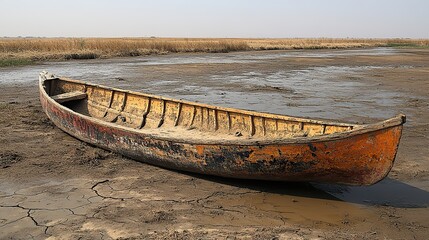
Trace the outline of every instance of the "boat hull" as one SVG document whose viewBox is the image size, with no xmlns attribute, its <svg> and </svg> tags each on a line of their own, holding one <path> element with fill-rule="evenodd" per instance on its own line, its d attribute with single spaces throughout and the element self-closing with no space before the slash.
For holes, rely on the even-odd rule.
<svg viewBox="0 0 429 240">
<path fill-rule="evenodd" d="M 398 147 L 402 129 L 402 124 L 346 137 L 327 140 L 321 140 L 310 142 L 259 144 L 250 145 L 228 144 L 208 144 L 180 142 L 156 138 L 120 127 L 116 128 L 93 119 L 76 113 L 52 100 L 44 90 L 40 83 L 40 97 L 42 108 L 53 123 L 67 133 L 81 140 L 99 147 L 110 150 L 139 161 L 167 168 L 205 174 L 234 178 L 285 181 L 302 181 L 336 183 L 355 185 L 371 185 L 385 178 L 392 167 Z"/>
</svg>

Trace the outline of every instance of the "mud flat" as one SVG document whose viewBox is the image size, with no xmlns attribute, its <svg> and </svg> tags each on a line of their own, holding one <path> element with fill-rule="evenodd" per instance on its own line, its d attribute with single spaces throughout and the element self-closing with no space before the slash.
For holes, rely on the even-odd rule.
<svg viewBox="0 0 429 240">
<path fill-rule="evenodd" d="M 126 58 L 49 63 L 23 67 L 0 69 L 0 238 L 5 239 L 61 239 L 66 238 L 79 239 L 165 239 L 223 238 L 286 239 L 429 239 L 428 209 L 429 203 L 429 99 L 429 49 L 405 49 L 377 48 L 376 49 L 342 50 L 273 51 L 213 54 L 180 54 L 139 58 Z M 351 187 L 321 184 L 248 181 L 218 178 L 172 171 L 136 162 L 78 141 L 52 125 L 42 111 L 38 101 L 37 73 L 45 69 L 63 75 L 107 85 L 225 106 L 301 116 L 328 118 L 344 121 L 373 122 L 402 112 L 408 116 L 394 168 L 387 179 L 371 187 Z"/>
</svg>

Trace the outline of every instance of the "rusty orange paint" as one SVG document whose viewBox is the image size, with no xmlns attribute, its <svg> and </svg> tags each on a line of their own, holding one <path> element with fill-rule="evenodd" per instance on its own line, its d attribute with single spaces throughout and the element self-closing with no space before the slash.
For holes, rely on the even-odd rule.
<svg viewBox="0 0 429 240">
<path fill-rule="evenodd" d="M 198 155 L 203 155 L 204 153 L 204 146 L 202 145 L 196 145 L 198 146 L 194 146 L 196 147 L 196 151 Z"/>
<path fill-rule="evenodd" d="M 376 124 L 358 125 L 299 118 L 212 106 L 99 86 L 73 80 L 54 78 L 48 79 L 45 75 L 40 77 L 39 88 L 42 107 L 47 115 L 59 128 L 81 140 L 103 148 L 111 150 L 140 161 L 168 168 L 226 177 L 252 179 L 291 181 L 307 181 L 365 185 L 373 184 L 386 177 L 393 165 L 400 139 L 405 116 L 401 115 Z M 85 99 L 74 99 L 65 106 L 54 100 L 59 95 L 75 91 L 87 94 Z M 68 100 L 63 95 L 61 99 Z"/>
</svg>

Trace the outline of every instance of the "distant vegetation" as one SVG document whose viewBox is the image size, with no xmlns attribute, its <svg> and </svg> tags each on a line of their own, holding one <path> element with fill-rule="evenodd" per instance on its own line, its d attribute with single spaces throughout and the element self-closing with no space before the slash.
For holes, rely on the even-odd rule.
<svg viewBox="0 0 429 240">
<path fill-rule="evenodd" d="M 33 64 L 35 62 L 30 59 L 24 58 L 0 58 L 0 67 L 17 66 Z"/>
<path fill-rule="evenodd" d="M 109 58 L 114 57 L 136 56 L 185 52 L 205 52 L 209 53 L 239 51 L 258 50 L 308 49 L 358 48 L 367 47 L 416 47 L 429 48 L 429 40 L 399 39 L 329 39 L 325 38 L 309 39 L 293 38 L 295 39 L 212 39 L 208 38 L 204 39 L 192 38 L 156 38 L 152 37 L 150 38 L 0 38 L 0 66 L 7 66 L 29 64 L 35 61 L 82 59 Z"/>
</svg>

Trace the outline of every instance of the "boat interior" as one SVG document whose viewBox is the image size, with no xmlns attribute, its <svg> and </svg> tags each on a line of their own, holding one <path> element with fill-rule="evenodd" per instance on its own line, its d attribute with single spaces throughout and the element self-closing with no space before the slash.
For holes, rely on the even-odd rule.
<svg viewBox="0 0 429 240">
<path fill-rule="evenodd" d="M 277 139 L 320 136 L 341 132 L 349 131 L 359 125 L 331 122 L 249 111 L 208 105 L 204 104 L 172 99 L 146 94 L 110 88 L 68 79 L 57 78 L 43 81 L 43 86 L 49 96 L 62 105 L 78 113 L 103 121 L 150 134 L 184 139 L 225 140 L 237 140 L 250 139 L 254 140 Z"/>
</svg>

